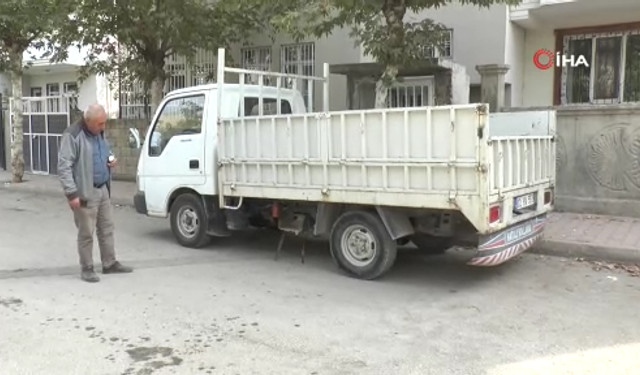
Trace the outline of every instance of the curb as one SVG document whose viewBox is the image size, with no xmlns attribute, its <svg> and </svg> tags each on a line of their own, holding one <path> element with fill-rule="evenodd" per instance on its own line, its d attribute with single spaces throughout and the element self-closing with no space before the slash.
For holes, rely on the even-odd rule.
<svg viewBox="0 0 640 375">
<path fill-rule="evenodd" d="M 24 192 L 47 196 L 49 197 L 56 198 L 64 199 L 64 197 L 60 190 L 56 190 L 48 189 L 40 185 L 33 184 L 31 185 L 24 184 L 16 185 L 15 186 L 11 184 L 7 185 L 3 183 L 0 186 L 0 190 L 7 190 L 19 192 Z M 120 206 L 134 207 L 133 201 L 133 197 L 126 198 L 121 196 L 116 196 L 112 195 L 111 200 L 112 204 Z"/>
<path fill-rule="evenodd" d="M 537 254 L 555 256 L 569 258 L 583 258 L 589 260 L 640 264 L 640 250 L 632 248 L 624 248 L 612 246 L 607 246 L 585 243 L 579 243 L 556 240 L 547 240 L 543 239 L 531 248 L 528 252 Z"/>
</svg>

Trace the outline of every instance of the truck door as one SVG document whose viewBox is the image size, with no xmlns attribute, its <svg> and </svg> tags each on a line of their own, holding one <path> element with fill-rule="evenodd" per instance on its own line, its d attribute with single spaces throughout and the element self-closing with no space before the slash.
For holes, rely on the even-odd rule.
<svg viewBox="0 0 640 375">
<path fill-rule="evenodd" d="M 146 145 L 141 151 L 141 157 L 144 157 L 143 166 L 139 176 L 141 185 L 145 192 L 148 213 L 166 213 L 169 194 L 179 187 L 190 187 L 197 191 L 199 186 L 204 185 L 206 181 L 205 167 L 205 130 L 204 121 L 207 109 L 205 93 L 189 93 L 176 96 L 164 102 L 148 134 Z"/>
</svg>

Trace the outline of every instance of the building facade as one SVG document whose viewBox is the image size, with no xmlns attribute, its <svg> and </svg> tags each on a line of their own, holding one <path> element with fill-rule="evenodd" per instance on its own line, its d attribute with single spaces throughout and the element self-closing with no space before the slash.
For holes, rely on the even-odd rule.
<svg viewBox="0 0 640 375">
<path fill-rule="evenodd" d="M 80 79 L 80 69 L 83 64 L 86 51 L 70 48 L 68 52 L 69 58 L 63 63 L 51 63 L 45 59 L 36 59 L 32 57 L 37 55 L 37 51 L 28 51 L 24 53 L 25 68 L 23 77 L 22 96 L 33 103 L 26 103 L 25 112 L 64 113 L 84 108 L 90 104 L 98 102 L 102 104 L 112 116 L 117 114 L 118 110 L 117 98 L 114 98 L 113 89 L 109 87 L 108 81 L 105 77 L 98 75 L 90 75 L 83 80 Z M 9 74 L 0 72 L 0 94 L 8 98 L 11 94 L 12 88 Z M 62 108 L 62 102 L 68 103 L 71 108 Z M 65 99 L 56 99 L 58 97 Z"/>
<path fill-rule="evenodd" d="M 450 32 L 442 57 L 464 66 L 470 79 L 469 102 L 480 102 L 480 77 L 474 67 L 487 64 L 504 64 L 510 66 L 505 78 L 505 106 L 542 106 L 584 103 L 598 104 L 636 101 L 640 100 L 640 45 L 640 3 L 636 0 L 524 0 L 521 5 L 513 7 L 503 5 L 481 8 L 456 4 L 416 14 L 408 14 L 407 19 L 431 18 L 447 27 Z M 256 36 L 244 45 L 232 48 L 228 53 L 235 63 L 245 68 L 311 75 L 321 75 L 323 63 L 336 64 L 366 63 L 372 60 L 350 36 L 347 29 L 336 29 L 329 37 L 296 42 L 285 36 L 276 37 L 275 42 L 267 36 Z M 82 61 L 82 52 L 73 51 L 65 64 L 34 63 L 25 73 L 23 96 L 52 96 L 76 92 L 80 109 L 91 102 L 99 102 L 108 107 L 112 117 L 139 118 L 148 117 L 147 99 L 143 98 L 141 85 L 124 85 L 110 88 L 104 77 L 90 77 L 83 82 L 77 82 L 77 70 Z M 213 81 L 215 77 L 216 51 L 199 51 L 192 64 L 179 57 L 168 57 L 166 68 L 170 75 L 166 82 L 165 91 Z M 538 50 L 547 50 L 565 55 L 585 55 L 590 66 L 573 67 L 568 66 L 542 70 L 534 65 L 534 56 Z M 331 75 L 330 108 L 336 110 L 347 109 L 346 77 L 338 75 Z M 433 80 L 413 78 L 409 85 L 423 100 L 398 100 L 397 104 L 410 102 L 426 105 L 431 103 L 426 99 L 433 90 Z M 10 93 L 7 77 L 0 76 L 0 93 Z M 314 90 L 314 108 L 319 108 L 321 94 Z"/>
<path fill-rule="evenodd" d="M 511 23 L 521 31 L 520 42 L 524 50 L 520 64 L 523 72 L 522 92 L 524 105 L 536 106 L 545 105 L 598 104 L 640 102 L 640 2 L 633 0 L 612 0 L 604 2 L 595 0 L 525 0 L 520 6 L 512 8 L 510 12 Z M 586 56 L 589 66 L 563 66 L 545 70 L 537 69 L 533 62 L 533 56 L 539 48 L 558 52 L 566 56 L 577 55 Z"/>
</svg>

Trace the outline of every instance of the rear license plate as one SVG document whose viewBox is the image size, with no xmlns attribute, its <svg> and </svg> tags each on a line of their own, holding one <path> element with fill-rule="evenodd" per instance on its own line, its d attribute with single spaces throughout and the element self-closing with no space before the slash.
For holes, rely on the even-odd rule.
<svg viewBox="0 0 640 375">
<path fill-rule="evenodd" d="M 529 194 L 523 195 L 515 198 L 514 201 L 514 207 L 517 211 L 518 210 L 529 207 L 535 205 L 535 196 L 534 192 Z"/>
</svg>

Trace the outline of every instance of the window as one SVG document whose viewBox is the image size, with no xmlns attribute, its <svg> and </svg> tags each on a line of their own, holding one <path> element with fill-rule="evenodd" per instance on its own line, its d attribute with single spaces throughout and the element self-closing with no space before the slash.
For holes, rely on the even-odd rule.
<svg viewBox="0 0 640 375">
<path fill-rule="evenodd" d="M 149 144 L 149 156 L 159 156 L 173 137 L 182 135 L 201 134 L 202 123 L 204 111 L 205 95 L 197 95 L 199 96 L 184 97 L 171 100 L 166 103 L 163 108 L 154 127 Z"/>
<path fill-rule="evenodd" d="M 173 90 L 215 82 L 216 78 L 216 65 L 217 59 L 216 50 L 195 48 L 189 59 L 186 56 L 173 53 L 168 56 L 165 61 L 165 71 L 167 75 L 163 89 L 163 95 Z M 142 82 L 134 78 L 134 75 L 124 70 L 119 72 L 121 75 L 119 98 L 120 108 L 120 118 L 151 118 L 149 102 L 149 96 Z M 121 46 L 126 51 L 127 49 Z"/>
<path fill-rule="evenodd" d="M 43 106 L 42 101 L 31 100 L 27 102 L 29 103 L 29 106 L 28 111 L 31 113 L 41 113 L 42 111 Z M 40 87 L 31 87 L 30 90 L 30 96 L 33 97 L 42 97 L 42 88 Z"/>
<path fill-rule="evenodd" d="M 147 105 L 148 101 L 148 97 L 145 93 L 143 85 L 138 81 L 133 81 L 124 81 L 120 86 L 120 90 L 118 94 L 120 111 L 120 118 L 128 118 L 146 119 L 151 118 L 150 107 Z"/>
<path fill-rule="evenodd" d="M 395 87 L 391 88 L 388 97 L 388 107 L 392 108 L 411 107 L 419 107 L 428 105 L 429 95 L 428 87 L 424 86 L 405 86 L 401 87 Z"/>
<path fill-rule="evenodd" d="M 215 82 L 216 69 L 214 63 L 201 63 L 192 67 L 192 86 L 202 85 L 211 82 Z"/>
<path fill-rule="evenodd" d="M 621 33 L 607 33 L 565 36 L 563 40 L 563 55 L 568 56 L 585 56 L 589 66 L 562 67 L 561 104 L 602 103 L 640 102 L 640 29 Z"/>
<path fill-rule="evenodd" d="M 292 109 L 289 101 L 282 99 L 280 101 L 280 113 L 278 113 L 277 108 L 277 99 L 271 98 L 263 98 L 263 105 L 262 107 L 263 111 L 262 115 L 265 116 L 283 114 L 292 114 Z M 259 98 L 255 97 L 246 97 L 244 100 L 244 117 L 256 116 L 260 116 L 259 109 Z"/>
<path fill-rule="evenodd" d="M 165 61 L 165 70 L 167 74 L 167 78 L 164 89 L 165 94 L 174 90 L 215 82 L 216 74 L 216 64 L 217 58 L 216 51 L 196 48 L 192 56 L 188 59 L 186 56 L 175 53 L 170 54 Z"/>
<path fill-rule="evenodd" d="M 306 76 L 315 76 L 315 43 L 301 43 L 303 44 L 288 45 L 282 46 L 281 55 L 281 72 L 290 74 Z M 294 88 L 301 93 L 309 110 L 314 111 L 314 103 L 308 103 L 310 94 L 309 87 L 311 80 L 293 79 L 285 78 L 281 87 Z"/>
<path fill-rule="evenodd" d="M 61 108 L 60 103 L 60 98 L 61 94 L 60 89 L 60 83 L 52 83 L 46 85 L 46 91 L 47 95 L 46 104 L 46 112 L 60 112 Z"/>
<path fill-rule="evenodd" d="M 427 47 L 425 53 L 427 57 L 434 58 L 438 57 L 445 59 L 451 59 L 453 54 L 452 44 L 453 42 L 453 29 L 447 29 L 442 31 L 442 38 L 439 45 L 439 49 L 437 45 Z"/>
<path fill-rule="evenodd" d="M 75 82 L 68 82 L 64 83 L 64 94 L 72 96 L 74 96 L 78 94 L 78 84 Z"/>
<path fill-rule="evenodd" d="M 65 99 L 68 101 L 67 104 L 69 108 L 70 113 L 81 111 L 78 107 L 78 84 L 75 82 L 65 82 L 64 85 L 64 95 L 69 99 Z"/>
<path fill-rule="evenodd" d="M 403 81 L 395 83 L 389 90 L 389 93 L 387 99 L 387 105 L 389 108 L 416 107 L 428 106 L 433 105 L 433 93 L 434 82 L 432 77 L 412 77 L 410 78 L 404 78 Z"/>
<path fill-rule="evenodd" d="M 166 65 L 166 69 L 168 76 L 164 86 L 166 90 L 165 94 L 170 92 L 174 90 L 181 89 L 187 87 L 186 70 L 186 64 L 177 62 L 168 62 Z"/>
<path fill-rule="evenodd" d="M 243 69 L 252 70 L 263 71 L 267 72 L 271 70 L 271 61 L 272 49 L 269 47 L 259 47 L 255 48 L 243 48 L 241 51 L 241 63 Z M 247 74 L 245 77 L 245 82 L 252 84 L 259 84 L 259 78 L 257 75 Z M 263 76 L 264 78 L 263 85 L 271 85 L 271 77 L 267 76 Z"/>
<path fill-rule="evenodd" d="M 47 96 L 58 96 L 61 94 L 60 91 L 60 87 L 59 83 L 51 83 L 46 85 Z"/>
</svg>

